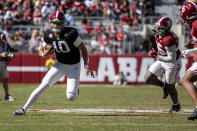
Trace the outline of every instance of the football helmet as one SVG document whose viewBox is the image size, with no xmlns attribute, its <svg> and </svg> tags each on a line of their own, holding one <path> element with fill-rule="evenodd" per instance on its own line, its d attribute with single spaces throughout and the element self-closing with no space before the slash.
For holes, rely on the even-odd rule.
<svg viewBox="0 0 197 131">
<path fill-rule="evenodd" d="M 154 26 L 153 33 L 154 31 L 156 35 L 163 36 L 165 35 L 165 32 L 170 30 L 172 26 L 172 20 L 168 17 L 162 17 L 158 19 L 155 23 L 155 28 Z"/>
<path fill-rule="evenodd" d="M 196 3 L 192 2 L 185 2 L 181 7 L 181 16 L 184 23 L 190 24 L 189 20 L 190 21 L 196 19 L 197 19 L 197 7 Z"/>
<path fill-rule="evenodd" d="M 55 11 L 57 12 L 54 12 L 50 15 L 49 19 L 50 27 L 53 32 L 61 32 L 64 26 L 65 21 L 65 17 L 63 13 L 59 11 Z"/>
</svg>

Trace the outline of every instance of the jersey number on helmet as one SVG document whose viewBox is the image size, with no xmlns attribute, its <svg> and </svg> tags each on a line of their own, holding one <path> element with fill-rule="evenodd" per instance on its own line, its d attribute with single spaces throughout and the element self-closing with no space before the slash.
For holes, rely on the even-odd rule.
<svg viewBox="0 0 197 131">
<path fill-rule="evenodd" d="M 70 52 L 70 49 L 67 43 L 65 42 L 67 41 L 58 41 L 57 45 L 55 41 L 53 44 L 55 48 L 58 53 L 65 53 Z"/>
</svg>

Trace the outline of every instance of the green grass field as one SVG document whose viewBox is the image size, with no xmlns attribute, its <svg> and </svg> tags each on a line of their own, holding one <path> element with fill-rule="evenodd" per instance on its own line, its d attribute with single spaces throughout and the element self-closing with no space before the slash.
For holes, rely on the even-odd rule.
<svg viewBox="0 0 197 131">
<path fill-rule="evenodd" d="M 197 121 L 189 121 L 186 119 L 189 114 L 172 114 L 164 113 L 166 114 L 146 113 L 129 113 L 125 114 L 119 113 L 104 114 L 88 113 L 65 113 L 27 112 L 25 116 L 13 116 L 12 113 L 23 106 L 31 93 L 37 86 L 37 84 L 10 84 L 10 92 L 17 100 L 13 102 L 4 101 L 4 93 L 2 88 L 0 88 L 0 98 L 2 99 L 0 102 L 0 131 L 73 131 L 197 131 Z M 162 89 L 157 87 L 145 86 L 114 87 L 109 85 L 80 85 L 80 96 L 75 101 L 71 102 L 67 101 L 66 96 L 66 86 L 61 84 L 62 85 L 57 85 L 51 88 L 41 95 L 37 102 L 32 105 L 29 109 L 90 109 L 88 108 L 103 109 L 170 109 L 172 103 L 169 97 L 164 101 L 162 98 Z M 194 106 L 190 98 L 182 87 L 177 87 L 180 102 L 183 109 L 192 109 Z"/>
</svg>

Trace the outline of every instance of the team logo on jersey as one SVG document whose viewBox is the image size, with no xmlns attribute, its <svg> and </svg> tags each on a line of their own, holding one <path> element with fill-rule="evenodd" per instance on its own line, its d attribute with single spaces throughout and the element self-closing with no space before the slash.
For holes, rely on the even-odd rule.
<svg viewBox="0 0 197 131">
<path fill-rule="evenodd" d="M 53 34 L 49 34 L 49 38 L 52 38 L 53 36 Z"/>
<path fill-rule="evenodd" d="M 64 36 L 64 37 L 68 38 L 75 33 L 75 30 L 73 28 L 71 31 L 67 32 Z"/>
</svg>

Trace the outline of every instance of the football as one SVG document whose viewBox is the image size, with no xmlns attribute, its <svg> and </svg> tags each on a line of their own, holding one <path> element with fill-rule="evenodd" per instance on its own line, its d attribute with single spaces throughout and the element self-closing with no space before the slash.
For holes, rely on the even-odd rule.
<svg viewBox="0 0 197 131">
<path fill-rule="evenodd" d="M 53 45 L 49 44 L 48 43 L 45 47 L 45 50 L 48 50 L 51 49 L 49 50 L 53 49 Z"/>
</svg>

